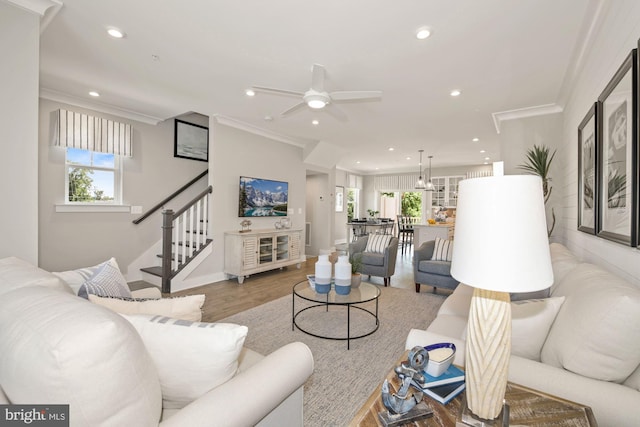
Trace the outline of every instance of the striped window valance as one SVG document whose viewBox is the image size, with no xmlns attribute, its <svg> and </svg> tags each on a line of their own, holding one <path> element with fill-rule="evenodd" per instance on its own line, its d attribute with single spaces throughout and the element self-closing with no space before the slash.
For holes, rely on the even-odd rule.
<svg viewBox="0 0 640 427">
<path fill-rule="evenodd" d="M 419 176 L 417 174 L 393 175 L 388 175 L 374 176 L 374 189 L 381 191 L 390 191 L 394 190 L 399 191 L 412 191 Z"/>
<path fill-rule="evenodd" d="M 57 111 L 57 118 L 53 146 L 68 147 L 132 157 L 132 138 L 133 130 L 131 125 L 62 109 Z"/>
</svg>

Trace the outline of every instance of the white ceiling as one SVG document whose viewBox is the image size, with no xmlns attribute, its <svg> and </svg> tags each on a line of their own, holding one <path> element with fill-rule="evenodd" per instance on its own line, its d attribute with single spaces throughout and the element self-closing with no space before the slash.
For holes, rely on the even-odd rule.
<svg viewBox="0 0 640 427">
<path fill-rule="evenodd" d="M 64 5 L 41 34 L 41 91 L 46 96 L 92 103 L 97 110 L 136 113 L 152 120 L 162 120 L 192 111 L 208 115 L 221 115 L 227 120 L 282 136 L 301 145 L 318 143 L 321 158 L 334 153 L 338 167 L 360 173 L 417 170 L 419 148 L 433 156 L 433 167 L 482 164 L 487 154 L 492 161 L 500 158 L 498 139 L 492 113 L 556 104 L 561 107 L 570 75 L 597 0 L 305 0 L 163 0 L 112 0 L 108 1 L 62 0 Z M 313 63 L 323 64 L 327 71 L 326 90 L 382 90 L 382 100 L 339 104 L 349 120 L 342 123 L 325 112 L 305 108 L 283 119 L 279 114 L 299 101 L 295 98 L 261 93 L 250 99 L 243 91 L 253 85 L 304 91 L 309 88 Z M 434 30 L 430 39 L 416 40 L 415 31 L 424 24 Z M 115 40 L 105 34 L 110 25 L 126 31 L 125 39 Z M 88 96 L 90 89 L 102 94 L 96 101 Z M 455 88 L 463 93 L 454 99 L 448 93 Z M 320 121 L 318 126 L 311 125 L 312 118 Z"/>
</svg>

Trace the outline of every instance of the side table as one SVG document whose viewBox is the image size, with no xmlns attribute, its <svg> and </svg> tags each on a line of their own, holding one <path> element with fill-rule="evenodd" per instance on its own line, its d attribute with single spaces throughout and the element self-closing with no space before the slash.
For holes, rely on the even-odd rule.
<svg viewBox="0 0 640 427">
<path fill-rule="evenodd" d="M 555 427 L 597 427 L 597 423 L 590 407 L 586 406 L 509 382 L 507 386 L 505 398 L 510 408 L 510 426 L 525 425 L 529 427 L 543 427 L 551 425 Z M 433 416 L 410 424 L 412 426 L 447 427 L 455 427 L 463 398 L 464 391 L 445 406 L 425 395 L 423 399 L 433 410 Z M 348 426 L 375 427 L 383 425 L 378 418 L 378 413 L 386 410 L 381 400 L 381 382 L 357 413 Z M 401 384 L 392 368 L 386 377 L 397 391 Z M 407 358 L 407 351 L 397 362 L 394 368 Z"/>
</svg>

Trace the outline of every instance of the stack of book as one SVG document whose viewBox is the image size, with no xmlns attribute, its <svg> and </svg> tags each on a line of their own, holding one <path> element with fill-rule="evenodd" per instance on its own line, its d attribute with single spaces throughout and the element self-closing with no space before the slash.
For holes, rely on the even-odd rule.
<svg viewBox="0 0 640 427">
<path fill-rule="evenodd" d="M 422 374 L 425 380 L 422 384 L 413 380 L 413 384 L 421 390 L 427 395 L 442 404 L 446 404 L 465 389 L 465 375 L 463 370 L 453 365 L 451 365 L 440 377 L 432 377 L 423 370 Z"/>
</svg>

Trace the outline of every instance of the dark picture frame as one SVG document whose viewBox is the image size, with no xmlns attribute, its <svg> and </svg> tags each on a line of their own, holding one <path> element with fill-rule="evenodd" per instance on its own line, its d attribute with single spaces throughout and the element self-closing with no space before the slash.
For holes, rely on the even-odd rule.
<svg viewBox="0 0 640 427">
<path fill-rule="evenodd" d="M 335 189 L 335 212 L 344 212 L 344 187 L 342 186 L 336 186 Z"/>
<path fill-rule="evenodd" d="M 638 103 L 637 86 L 638 78 L 637 49 L 633 49 L 629 54 L 599 97 L 597 106 L 598 116 L 597 161 L 598 185 L 597 235 L 606 239 L 631 246 L 637 246 L 637 166 L 637 145 Z"/>
<path fill-rule="evenodd" d="M 597 109 L 598 103 L 596 102 L 591 107 L 581 122 L 578 127 L 578 230 L 591 234 L 596 234 L 598 190 L 597 167 L 597 152 L 596 148 L 598 136 L 598 117 Z"/>
<path fill-rule="evenodd" d="M 209 131 L 208 127 L 203 126 L 177 119 L 175 119 L 174 134 L 174 157 L 208 162 L 208 149 Z"/>
</svg>

